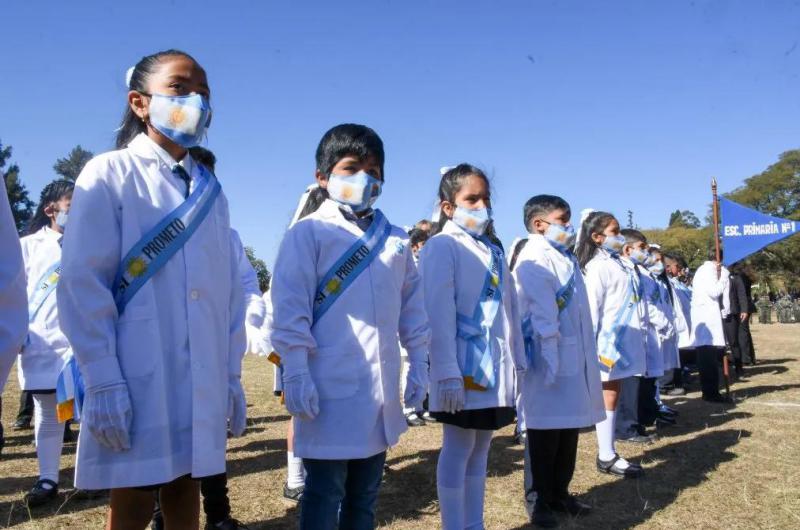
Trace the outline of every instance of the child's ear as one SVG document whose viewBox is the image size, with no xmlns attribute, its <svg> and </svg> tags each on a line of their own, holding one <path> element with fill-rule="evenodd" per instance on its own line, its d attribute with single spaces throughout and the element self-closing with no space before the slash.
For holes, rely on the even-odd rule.
<svg viewBox="0 0 800 530">
<path fill-rule="evenodd" d="M 320 188 L 325 189 L 327 188 L 328 180 L 328 176 L 323 173 L 318 169 L 316 170 L 315 171 L 315 177 L 320 187 Z"/>
<path fill-rule="evenodd" d="M 593 232 L 591 235 L 592 242 L 593 241 L 597 246 L 601 246 L 604 240 L 605 235 L 600 233 Z"/>
<path fill-rule="evenodd" d="M 43 210 L 43 212 L 48 218 L 55 215 L 55 203 L 51 201 Z"/>
<path fill-rule="evenodd" d="M 137 91 L 131 90 L 128 95 L 128 99 L 129 105 L 132 110 L 142 121 L 146 121 L 148 114 L 148 104 L 144 95 Z"/>
<path fill-rule="evenodd" d="M 441 207 L 442 211 L 445 215 L 447 218 L 452 219 L 454 213 L 454 209 L 455 209 L 454 205 L 448 201 L 442 201 L 441 203 Z"/>
</svg>

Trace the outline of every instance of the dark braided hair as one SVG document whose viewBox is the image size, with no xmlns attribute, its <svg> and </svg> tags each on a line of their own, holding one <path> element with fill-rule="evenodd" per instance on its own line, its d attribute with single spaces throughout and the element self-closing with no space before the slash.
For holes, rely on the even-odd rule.
<svg viewBox="0 0 800 530">
<path fill-rule="evenodd" d="M 605 229 L 615 218 L 611 213 L 599 211 L 595 211 L 588 215 L 581 225 L 581 235 L 576 247 L 575 254 L 581 268 L 585 271 L 586 264 L 593 258 L 599 247 L 594 241 L 591 236 L 595 233 L 602 233 Z"/>
<path fill-rule="evenodd" d="M 62 179 L 58 179 L 51 182 L 45 186 L 41 193 L 39 203 L 36 210 L 27 227 L 25 234 L 28 235 L 35 233 L 44 227 L 50 225 L 51 221 L 44 211 L 49 205 L 71 195 L 74 189 L 75 184 L 71 181 Z"/>
</svg>

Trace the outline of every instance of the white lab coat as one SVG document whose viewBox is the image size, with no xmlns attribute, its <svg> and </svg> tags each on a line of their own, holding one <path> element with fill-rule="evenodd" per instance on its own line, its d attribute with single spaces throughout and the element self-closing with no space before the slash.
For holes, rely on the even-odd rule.
<svg viewBox="0 0 800 530">
<path fill-rule="evenodd" d="M 660 292 L 660 297 L 659 304 L 662 311 L 670 325 L 670 331 L 666 335 L 662 336 L 661 347 L 663 358 L 663 364 L 664 374 L 676 368 L 680 367 L 680 358 L 678 350 L 677 317 L 671 298 L 674 297 L 667 282 L 660 277 L 654 277 Z"/>
<path fill-rule="evenodd" d="M 0 394 L 2 394 L 11 366 L 24 341 L 27 330 L 28 318 L 25 275 L 19 240 L 7 196 L 4 178 L 0 178 L 0 247 L 2 251 L 0 262 Z"/>
<path fill-rule="evenodd" d="M 139 290 L 119 317 L 110 289 L 122 258 L 141 237 L 183 201 L 183 182 L 174 176 L 153 142 L 142 133 L 125 149 L 100 155 L 88 163 L 77 180 L 63 250 L 63 272 L 57 292 L 62 328 L 70 341 L 87 389 L 120 381 L 126 382 L 132 404 L 131 450 L 117 453 L 98 444 L 87 428 L 81 430 L 77 453 L 76 488 L 94 489 L 142 486 L 167 482 L 188 473 L 197 478 L 225 471 L 226 428 L 229 377 L 239 375 L 245 346 L 243 298 L 231 241 L 227 200 L 221 192 L 204 220 L 183 247 Z M 195 181 L 200 173 L 195 163 L 186 158 L 181 162 Z"/>
<path fill-rule="evenodd" d="M 692 286 L 691 313 L 693 347 L 710 346 L 724 347 L 726 345 L 722 320 L 722 311 L 720 303 L 723 294 L 727 295 L 729 287 L 729 271 L 723 267 L 719 278 L 717 278 L 716 264 L 712 261 L 706 261 L 695 273 Z"/>
<path fill-rule="evenodd" d="M 243 292 L 245 307 L 245 317 L 247 340 L 246 353 L 261 354 L 262 333 L 261 329 L 264 322 L 266 309 L 260 288 L 257 274 L 247 256 L 239 235 L 235 229 L 231 229 L 231 238 L 235 256 L 238 266 L 238 272 Z"/>
<path fill-rule="evenodd" d="M 357 277 L 318 321 L 313 323 L 313 302 L 319 282 L 332 266 L 364 233 L 358 226 L 345 218 L 337 203 L 327 199 L 317 211 L 297 222 L 285 234 L 276 262 L 271 290 L 273 306 L 272 344 L 281 357 L 286 370 L 285 377 L 307 368 L 319 394 L 319 415 L 312 420 L 294 419 L 295 438 L 294 453 L 301 458 L 332 459 L 358 459 L 373 456 L 396 444 L 407 427 L 400 400 L 399 384 L 401 365 L 398 336 L 412 359 L 421 362 L 426 360 L 430 332 L 424 306 L 422 287 L 404 231 L 394 226 L 379 255 Z"/>
<path fill-rule="evenodd" d="M 692 292 L 691 287 L 684 284 L 675 278 L 670 278 L 670 284 L 672 289 L 674 309 L 678 342 L 677 344 L 679 349 L 691 349 L 693 345 L 691 334 L 691 304 Z"/>
<path fill-rule="evenodd" d="M 640 303 L 644 317 L 646 363 L 644 376 L 650 378 L 659 377 L 664 374 L 664 342 L 674 337 L 674 328 L 664 312 L 664 305 L 661 299 L 662 293 L 657 280 L 645 268 L 636 266 L 642 287 L 643 296 Z M 628 261 L 623 257 L 623 263 Z"/>
<path fill-rule="evenodd" d="M 635 274 L 633 269 L 623 265 L 621 258 L 613 257 L 601 247 L 585 267 L 584 279 L 591 311 L 595 337 L 599 338 L 601 333 L 612 333 L 611 347 L 616 349 L 627 361 L 628 365 L 624 368 L 619 361 L 610 369 L 600 363 L 602 381 L 617 380 L 632 376 L 644 374 L 646 369 L 645 334 L 643 327 L 644 316 L 641 310 L 641 304 L 637 304 L 637 308 L 633 313 L 627 325 L 621 330 L 622 334 L 620 339 L 620 330 L 615 330 L 613 325 L 624 304 L 628 302 L 627 294 L 631 275 Z"/>
<path fill-rule="evenodd" d="M 474 238 L 453 222 L 447 221 L 441 232 L 429 240 L 420 253 L 419 268 L 424 284 L 426 309 L 431 323 L 430 372 L 430 411 L 442 411 L 439 393 L 440 384 L 443 380 L 463 378 L 468 343 L 457 335 L 456 314 L 473 316 L 491 261 L 491 253 L 486 244 Z M 469 410 L 499 407 L 513 407 L 515 403 L 516 370 L 523 370 L 527 368 L 513 277 L 512 278 L 504 258 L 502 264 L 503 285 L 500 307 L 491 328 L 491 348 L 495 377 L 495 387 L 484 391 L 467 390 L 464 409 Z"/>
<path fill-rule="evenodd" d="M 520 315 L 523 320 L 531 318 L 534 334 L 541 356 L 528 366 L 522 390 L 522 411 L 527 429 L 579 428 L 593 425 L 605 418 L 598 359 L 588 298 L 581 272 L 574 263 L 539 234 L 532 234 L 519 254 L 513 274 L 517 291 Z M 570 303 L 560 313 L 556 301 L 556 293 L 575 271 L 575 286 Z M 544 382 L 549 359 L 554 359 L 556 379 L 551 385 Z"/>
<path fill-rule="evenodd" d="M 44 300 L 33 321 L 29 323 L 28 338 L 19 356 L 18 373 L 20 387 L 24 390 L 55 390 L 59 374 L 69 357 L 69 342 L 60 327 L 57 305 L 57 293 L 54 291 Z M 27 279 L 28 298 L 39 286 L 43 274 L 61 259 L 62 250 L 60 243 L 62 235 L 47 226 L 20 240 Z"/>
</svg>

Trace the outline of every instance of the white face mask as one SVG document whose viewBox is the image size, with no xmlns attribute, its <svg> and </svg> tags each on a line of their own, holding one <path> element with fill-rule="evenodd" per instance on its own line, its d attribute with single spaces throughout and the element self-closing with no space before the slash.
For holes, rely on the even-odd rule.
<svg viewBox="0 0 800 530">
<path fill-rule="evenodd" d="M 55 223 L 63 230 L 64 230 L 68 220 L 68 211 L 59 211 L 55 218 Z"/>
<path fill-rule="evenodd" d="M 620 235 L 616 235 L 610 236 L 607 235 L 601 246 L 613 254 L 619 254 L 622 250 L 625 244 L 625 240 L 624 236 Z"/>
<path fill-rule="evenodd" d="M 349 206 L 356 213 L 364 211 L 372 207 L 380 195 L 382 190 L 382 182 L 363 171 L 360 171 L 352 175 L 343 175 L 331 174 L 328 180 L 327 190 L 331 199 L 341 204 Z"/>
<path fill-rule="evenodd" d="M 470 209 L 460 206 L 456 206 L 454 213 L 452 218 L 453 222 L 472 235 L 476 237 L 482 236 L 485 232 L 491 219 L 491 210 L 487 208 Z"/>
<path fill-rule="evenodd" d="M 648 270 L 653 274 L 657 276 L 661 275 L 662 274 L 664 270 L 664 266 L 663 262 L 657 261 L 648 267 Z"/>
</svg>

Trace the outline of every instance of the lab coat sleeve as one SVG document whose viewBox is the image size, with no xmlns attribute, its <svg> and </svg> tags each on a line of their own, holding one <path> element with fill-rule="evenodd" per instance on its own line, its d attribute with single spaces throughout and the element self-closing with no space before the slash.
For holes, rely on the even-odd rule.
<svg viewBox="0 0 800 530">
<path fill-rule="evenodd" d="M 236 256 L 238 273 L 239 275 L 238 281 L 242 287 L 244 299 L 246 306 L 246 320 L 247 324 L 256 328 L 260 328 L 263 323 L 265 311 L 264 303 L 260 289 L 257 273 L 247 257 L 244 247 L 237 232 L 232 229 L 231 233 L 234 255 Z"/>
<path fill-rule="evenodd" d="M 505 271 L 504 272 L 506 278 L 509 278 L 509 284 L 506 286 L 504 295 L 510 300 L 510 312 L 509 319 L 510 331 L 509 344 L 511 351 L 514 364 L 517 371 L 524 371 L 528 369 L 527 358 L 525 352 L 524 341 L 521 328 L 521 319 L 515 279 L 511 274 L 504 262 Z"/>
<path fill-rule="evenodd" d="M 601 268 L 590 263 L 588 263 L 586 269 L 584 276 L 584 282 L 586 287 L 595 338 L 596 340 L 601 324 L 601 320 L 603 312 L 603 304 L 606 287 L 603 278 Z"/>
<path fill-rule="evenodd" d="M 655 280 L 649 277 L 641 281 L 647 281 L 648 297 L 646 301 L 646 306 L 648 317 L 650 323 L 660 336 L 665 337 L 669 336 L 672 332 L 672 326 L 660 303 L 655 301 L 656 296 L 659 300 L 662 294 Z"/>
<path fill-rule="evenodd" d="M 308 372 L 308 353 L 317 346 L 310 329 L 313 323 L 313 303 L 318 283 L 316 271 L 317 254 L 314 231 L 315 219 L 303 219 L 287 231 L 278 253 L 272 283 L 273 320 L 271 338 L 273 346 L 282 359 L 285 379 Z"/>
<path fill-rule="evenodd" d="M 27 306 L 26 281 L 19 239 L 5 188 L 5 179 L 0 178 L 0 248 L 2 248 L 2 257 L 0 261 L 0 393 L 2 393 L 9 371 L 27 333 L 28 315 Z"/>
<path fill-rule="evenodd" d="M 408 353 L 409 362 L 427 362 L 430 339 L 430 330 L 425 305 L 424 288 L 412 255 L 410 248 L 407 244 L 405 251 L 406 271 L 401 294 L 402 298 L 398 330 L 401 343 Z"/>
<path fill-rule="evenodd" d="M 542 357 L 547 364 L 551 373 L 557 373 L 559 362 L 558 350 L 559 328 L 559 312 L 556 300 L 556 294 L 557 290 L 555 273 L 545 263 L 532 259 L 527 259 L 517 265 L 515 272 L 517 280 L 517 290 L 521 299 L 528 301 L 531 315 L 531 321 L 534 332 L 540 338 Z"/>
<path fill-rule="evenodd" d="M 231 289 L 229 307 L 230 318 L 228 367 L 229 371 L 229 377 L 241 377 L 241 370 L 242 360 L 247 348 L 245 324 L 245 310 L 244 293 L 240 278 L 238 266 L 239 262 L 234 242 L 231 238 L 230 260 L 231 280 Z"/>
<path fill-rule="evenodd" d="M 108 175 L 115 173 L 115 168 L 106 159 L 96 158 L 88 163 L 77 180 L 70 210 L 69 228 L 65 230 L 62 255 L 62 272 L 57 289 L 57 300 L 60 324 L 69 341 L 87 389 L 117 383 L 124 381 L 119 364 L 116 349 L 116 326 L 118 314 L 112 293 L 112 285 L 120 263 L 121 248 L 121 228 L 119 214 L 122 206 L 117 194 L 110 188 Z"/>
<path fill-rule="evenodd" d="M 445 235 L 431 239 L 423 248 L 420 263 L 420 269 L 425 297 L 425 307 L 431 323 L 430 359 L 432 381 L 441 381 L 447 379 L 461 379 L 462 375 L 457 356 L 457 341 L 455 277 L 455 258 L 453 245 Z"/>
</svg>

